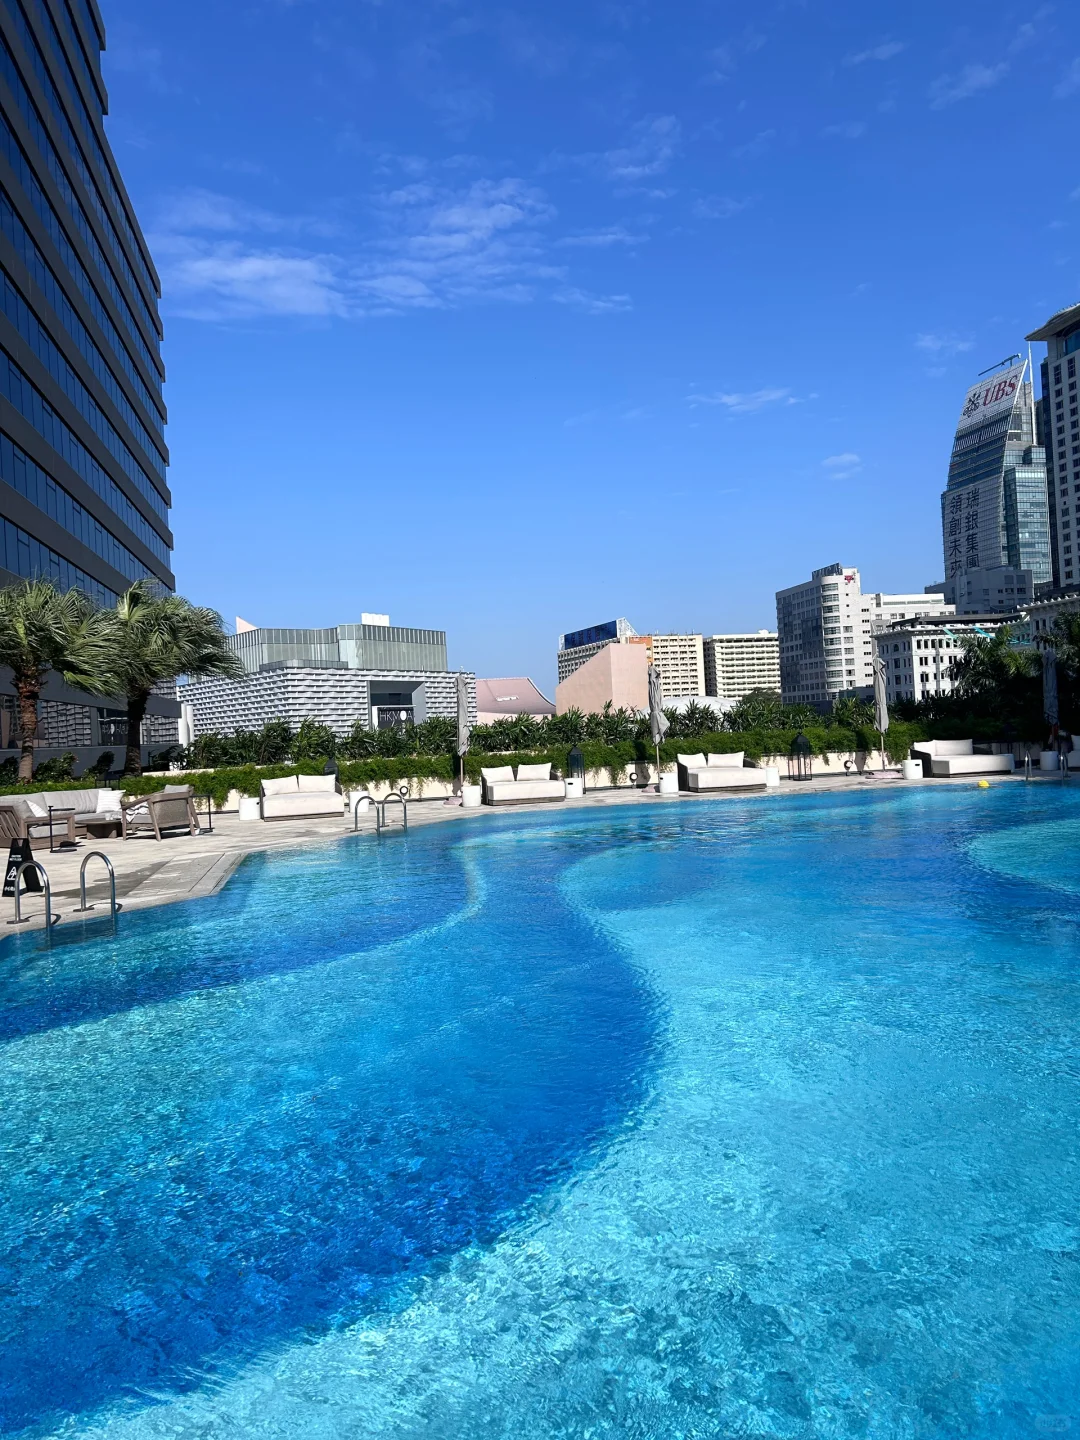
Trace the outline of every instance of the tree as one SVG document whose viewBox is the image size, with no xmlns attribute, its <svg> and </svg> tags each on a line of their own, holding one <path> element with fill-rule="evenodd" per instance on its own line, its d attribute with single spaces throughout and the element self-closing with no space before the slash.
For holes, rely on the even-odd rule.
<svg viewBox="0 0 1080 1440">
<path fill-rule="evenodd" d="M 185 675 L 195 679 L 213 676 L 237 678 L 244 673 L 239 657 L 228 647 L 219 614 L 208 608 L 195 606 L 181 596 L 163 592 L 149 581 L 139 581 L 122 594 L 114 611 L 106 612 L 118 692 L 127 697 L 127 742 L 124 775 L 141 775 L 141 726 L 154 685 Z"/>
<path fill-rule="evenodd" d="M 80 590 L 59 591 L 49 580 L 39 578 L 0 589 L 0 664 L 11 668 L 16 695 L 21 742 L 19 781 L 28 783 L 32 780 L 40 694 L 48 672 L 53 669 L 75 688 L 95 694 L 113 693 L 116 682 L 107 640 L 107 612 L 98 611 Z"/>
</svg>

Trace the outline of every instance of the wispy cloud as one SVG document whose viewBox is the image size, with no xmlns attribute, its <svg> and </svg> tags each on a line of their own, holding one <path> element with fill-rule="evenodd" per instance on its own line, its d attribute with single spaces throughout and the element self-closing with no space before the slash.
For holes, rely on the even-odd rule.
<svg viewBox="0 0 1080 1440">
<path fill-rule="evenodd" d="M 740 36 L 712 49 L 707 56 L 712 68 L 706 78 L 710 83 L 725 83 L 731 78 L 741 59 L 761 49 L 766 43 L 765 35 L 748 26 Z"/>
<path fill-rule="evenodd" d="M 552 263 L 554 247 L 594 247 L 637 243 L 644 238 L 621 228 L 557 238 L 549 234 L 557 214 L 543 190 L 520 178 L 477 179 L 463 185 L 447 183 L 445 175 L 387 188 L 370 197 L 369 234 L 352 239 L 338 222 L 278 215 L 208 191 L 192 191 L 173 198 L 162 211 L 152 243 L 161 265 L 166 306 L 172 313 L 198 319 L 224 321 L 261 317 L 350 318 L 495 301 L 520 303 L 543 299 L 598 315 L 630 309 L 629 295 L 592 293 L 576 284 L 565 264 Z M 333 238 L 333 247 L 310 244 L 315 235 Z"/>
<path fill-rule="evenodd" d="M 929 92 L 931 108 L 939 109 L 976 95 L 997 85 L 1008 72 L 1008 65 L 1003 62 L 990 66 L 979 63 L 968 64 L 956 74 L 939 76 L 931 85 Z"/>
<path fill-rule="evenodd" d="M 854 452 L 844 452 L 825 458 L 821 463 L 823 468 L 830 472 L 831 478 L 840 479 L 846 478 L 861 470 L 861 456 Z"/>
<path fill-rule="evenodd" d="M 861 138 L 867 131 L 867 124 L 862 121 L 854 121 L 826 126 L 821 133 L 824 138 L 839 138 L 853 140 Z"/>
<path fill-rule="evenodd" d="M 974 341 L 960 337 L 951 331 L 947 333 L 919 333 L 914 342 L 916 348 L 938 356 L 951 356 L 974 349 Z"/>
<path fill-rule="evenodd" d="M 624 183 L 637 184 L 666 170 L 675 156 L 681 140 L 681 126 L 674 116 L 666 115 L 643 120 L 634 126 L 627 144 L 601 153 L 595 159 L 611 180 Z"/>
<path fill-rule="evenodd" d="M 732 154 L 735 158 L 744 159 L 754 159 L 760 157 L 770 146 L 775 137 L 776 131 L 771 129 L 760 132 L 749 141 L 733 149 Z"/>
<path fill-rule="evenodd" d="M 1061 80 L 1055 87 L 1053 93 L 1056 98 L 1065 98 L 1080 90 L 1080 56 L 1073 59 L 1069 66 L 1064 73 Z"/>
<path fill-rule="evenodd" d="M 791 405 L 802 403 L 798 397 L 793 396 L 789 388 L 765 388 L 752 392 L 721 392 L 714 394 L 696 393 L 688 397 L 691 404 L 702 404 L 721 407 L 732 413 L 752 413 L 776 404 Z"/>
<path fill-rule="evenodd" d="M 620 245 L 632 246 L 648 242 L 648 235 L 630 231 L 619 225 L 598 231 L 565 236 L 554 242 L 561 247 L 577 247 L 599 249 Z"/>
<path fill-rule="evenodd" d="M 739 200 L 728 196 L 705 196 L 696 200 L 692 207 L 694 214 L 700 218 L 726 220 L 746 210 L 753 202 L 752 198 Z"/>
<path fill-rule="evenodd" d="M 870 61 L 886 61 L 893 58 L 906 48 L 906 42 L 889 40 L 859 52 L 846 56 L 843 63 L 849 66 L 857 66 Z"/>
<path fill-rule="evenodd" d="M 576 287 L 564 287 L 553 293 L 552 298 L 558 303 L 593 314 L 602 314 L 629 311 L 632 307 L 631 298 L 627 295 L 596 295 Z"/>
</svg>

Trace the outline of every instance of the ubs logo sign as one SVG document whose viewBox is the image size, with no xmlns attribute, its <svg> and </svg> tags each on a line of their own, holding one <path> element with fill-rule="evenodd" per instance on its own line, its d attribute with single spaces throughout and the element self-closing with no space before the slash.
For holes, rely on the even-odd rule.
<svg viewBox="0 0 1080 1440">
<path fill-rule="evenodd" d="M 980 423 L 1010 408 L 1014 402 L 1020 384 L 1024 374 L 1025 366 L 1021 364 L 971 388 L 967 394 L 961 414 L 959 429 Z"/>
</svg>

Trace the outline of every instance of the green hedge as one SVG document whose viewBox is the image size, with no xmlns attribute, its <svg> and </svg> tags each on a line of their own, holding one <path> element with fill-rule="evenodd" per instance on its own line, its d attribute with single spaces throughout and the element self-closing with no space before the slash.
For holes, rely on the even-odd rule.
<svg viewBox="0 0 1080 1440">
<path fill-rule="evenodd" d="M 322 762 L 303 765 L 234 766 L 181 774 L 152 773 L 115 782 L 129 795 L 157 792 L 167 783 L 191 783 L 200 794 L 210 794 L 218 808 L 223 808 L 230 791 L 257 798 L 262 779 L 322 772 Z M 422 793 L 424 780 L 453 781 L 459 763 L 451 756 L 380 757 L 340 763 L 340 779 L 345 790 L 383 782 L 393 785 L 406 781 Z M 731 753 L 742 750 L 750 760 L 790 753 L 797 730 L 734 733 L 722 732 L 663 742 L 660 755 L 665 765 L 675 765 L 677 753 Z M 648 742 L 628 741 L 610 745 L 587 741 L 581 745 L 586 771 L 607 771 L 612 784 L 622 782 L 638 763 L 655 763 L 655 750 Z M 470 782 L 479 784 L 481 767 L 550 762 L 556 775 L 565 775 L 569 746 L 538 751 L 503 754 L 470 753 L 466 758 L 465 773 Z M 876 749 L 877 733 L 867 728 L 811 727 L 803 730 L 815 754 Z M 886 751 L 894 762 L 906 757 L 913 741 L 927 737 L 927 726 L 895 720 L 886 735 Z M 2 786 L 2 793 L 11 794 L 91 788 L 100 783 L 91 776 L 65 782 Z"/>
</svg>

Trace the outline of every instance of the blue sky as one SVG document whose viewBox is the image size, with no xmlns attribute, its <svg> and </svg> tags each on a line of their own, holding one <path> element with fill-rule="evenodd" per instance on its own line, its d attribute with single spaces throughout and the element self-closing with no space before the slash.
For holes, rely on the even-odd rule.
<svg viewBox="0 0 1080 1440">
<path fill-rule="evenodd" d="M 774 623 L 774 591 L 835 560 L 861 567 L 865 589 L 918 589 L 941 576 L 938 501 L 962 394 L 978 372 L 1021 347 L 1023 334 L 1079 295 L 1080 161 L 1049 138 L 1078 134 L 1080 17 L 1076 5 L 783 3 L 747 8 L 701 0 L 555 0 L 527 6 L 452 0 L 101 0 L 109 35 L 110 135 L 163 276 L 178 586 L 193 599 L 261 624 L 332 624 L 387 610 L 395 623 L 447 629 L 451 661 L 489 675 L 528 673 L 551 690 L 558 633 L 624 614 L 640 629 L 753 629 Z"/>
</svg>

